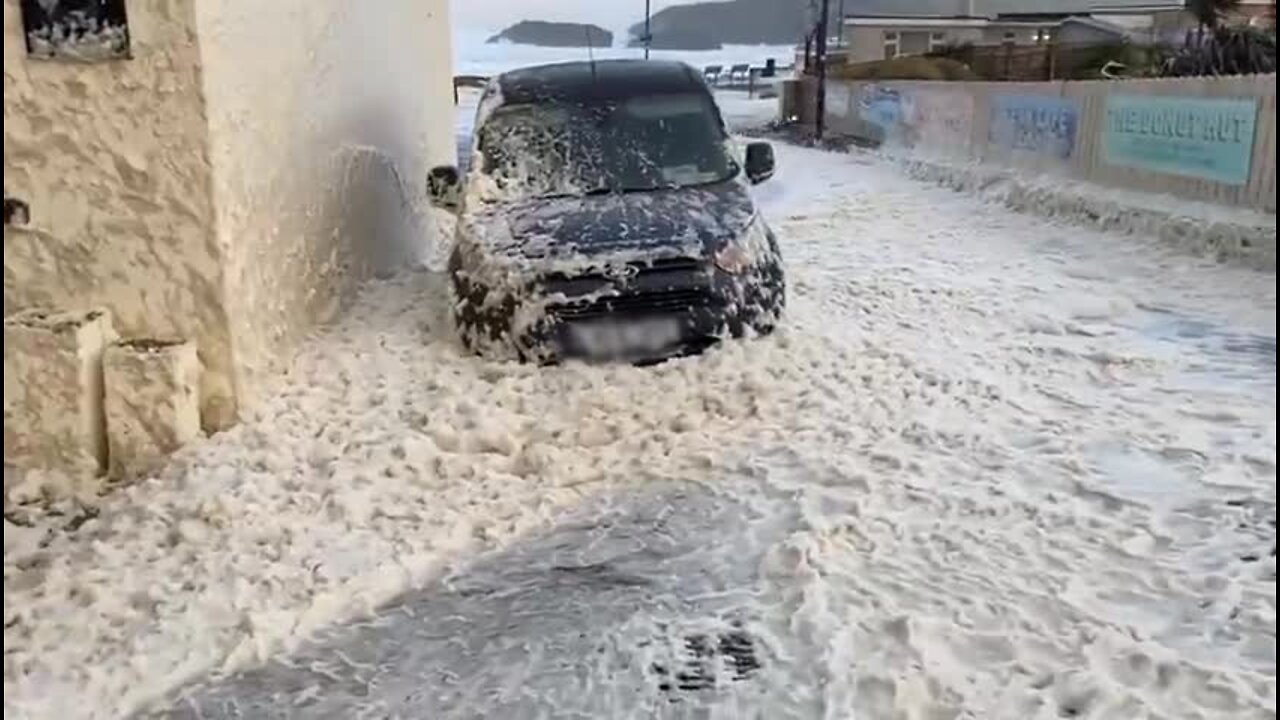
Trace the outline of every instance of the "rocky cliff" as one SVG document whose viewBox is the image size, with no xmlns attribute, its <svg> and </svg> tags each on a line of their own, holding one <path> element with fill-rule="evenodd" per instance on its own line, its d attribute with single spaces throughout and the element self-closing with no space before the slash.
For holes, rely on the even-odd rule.
<svg viewBox="0 0 1280 720">
<path fill-rule="evenodd" d="M 654 33 L 650 48 L 660 50 L 716 50 L 721 49 L 723 44 L 709 32 L 678 27 Z M 640 47 L 644 46 L 642 29 L 631 38 L 628 47 Z"/>
<path fill-rule="evenodd" d="M 653 14 L 651 18 L 652 47 L 687 50 L 714 49 L 723 44 L 785 44 L 801 42 L 806 29 L 808 0 L 724 0 L 672 6 Z M 640 44 L 644 31 L 642 20 L 629 28 L 633 44 Z"/>
<path fill-rule="evenodd" d="M 608 47 L 612 45 L 613 37 L 612 33 L 598 26 L 589 24 L 562 22 L 530 21 L 526 20 L 517 23 L 489 38 L 487 42 L 494 43 L 505 41 L 522 44 L 551 47 Z"/>
</svg>

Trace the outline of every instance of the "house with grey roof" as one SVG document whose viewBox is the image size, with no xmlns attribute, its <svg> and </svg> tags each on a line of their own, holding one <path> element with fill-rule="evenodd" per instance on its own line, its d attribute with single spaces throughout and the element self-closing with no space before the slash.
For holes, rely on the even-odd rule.
<svg viewBox="0 0 1280 720">
<path fill-rule="evenodd" d="M 1052 41 L 1071 45 L 1106 44 L 1126 39 L 1138 42 L 1180 43 L 1186 31 L 1195 26 L 1195 20 L 1186 9 L 1186 0 L 837 0 L 842 22 L 833 52 L 854 63 L 929 52 L 942 46 L 969 43 L 976 45 L 1035 45 Z M 1239 12 L 1241 20 L 1261 17 L 1270 0 L 1242 0 Z"/>
</svg>

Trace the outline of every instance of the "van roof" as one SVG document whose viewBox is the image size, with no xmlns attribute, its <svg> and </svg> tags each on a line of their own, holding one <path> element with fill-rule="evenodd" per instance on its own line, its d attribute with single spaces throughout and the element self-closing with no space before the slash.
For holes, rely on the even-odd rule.
<svg viewBox="0 0 1280 720">
<path fill-rule="evenodd" d="M 580 61 L 535 66 L 509 71 L 497 77 L 503 104 L 520 104 L 550 101 L 566 101 L 587 102 L 614 100 L 637 96 L 707 91 L 702 75 L 687 64 L 676 61 L 622 59 L 618 60 Z"/>
</svg>

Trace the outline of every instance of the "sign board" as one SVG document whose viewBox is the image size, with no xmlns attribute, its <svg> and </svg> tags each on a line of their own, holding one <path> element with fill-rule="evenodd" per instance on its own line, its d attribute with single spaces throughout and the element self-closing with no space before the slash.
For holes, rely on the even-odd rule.
<svg viewBox="0 0 1280 720">
<path fill-rule="evenodd" d="M 825 107 L 828 113 L 843 118 L 849 114 L 852 97 L 848 85 L 840 82 L 827 82 L 826 89 Z"/>
<path fill-rule="evenodd" d="M 996 95 L 991 98 L 988 140 L 991 144 L 1011 149 L 1052 156 L 1061 159 L 1068 159 L 1074 151 L 1079 121 L 1079 109 L 1073 100 L 1054 96 L 1036 95 Z"/>
<path fill-rule="evenodd" d="M 971 93 L 943 88 L 923 88 L 904 95 L 902 106 L 902 125 L 904 141 L 909 146 L 946 154 L 963 155 L 968 154 L 971 143 L 973 111 L 974 102 Z"/>
<path fill-rule="evenodd" d="M 1245 185 L 1249 179 L 1257 111 L 1256 99 L 1217 99 L 1162 96 L 1112 95 L 1106 101 L 1102 143 L 1103 158 L 1108 164 L 1204 179 L 1231 185 Z"/>
<path fill-rule="evenodd" d="M 870 83 L 862 88 L 857 99 L 857 114 L 862 121 L 875 130 L 879 141 L 905 147 L 939 151 L 950 154 L 963 154 L 968 152 L 972 125 L 973 97 L 967 92 L 945 88 L 903 88 Z"/>
<path fill-rule="evenodd" d="M 860 118 L 886 131 L 897 125 L 902 118 L 901 95 L 897 90 L 874 84 L 863 87 L 858 98 L 858 114 Z"/>
</svg>

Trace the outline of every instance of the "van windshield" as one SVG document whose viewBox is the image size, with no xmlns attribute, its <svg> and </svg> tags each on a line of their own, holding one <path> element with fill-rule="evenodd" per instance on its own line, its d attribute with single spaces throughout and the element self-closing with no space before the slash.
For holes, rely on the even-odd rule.
<svg viewBox="0 0 1280 720">
<path fill-rule="evenodd" d="M 689 92 L 685 94 L 642 96 L 595 104 L 552 103 L 502 106 L 493 112 L 479 131 L 478 148 L 481 164 L 477 179 L 481 197 L 487 201 L 510 201 L 531 198 L 656 190 L 720 182 L 732 178 L 739 170 L 727 146 L 727 138 L 709 97 Z"/>
</svg>

